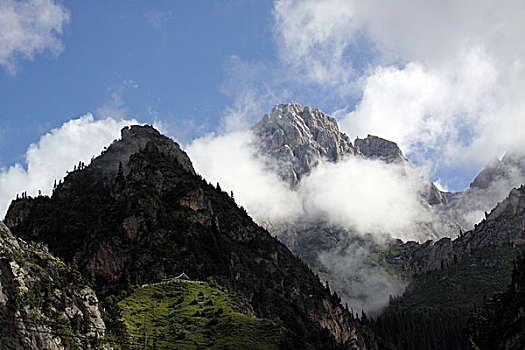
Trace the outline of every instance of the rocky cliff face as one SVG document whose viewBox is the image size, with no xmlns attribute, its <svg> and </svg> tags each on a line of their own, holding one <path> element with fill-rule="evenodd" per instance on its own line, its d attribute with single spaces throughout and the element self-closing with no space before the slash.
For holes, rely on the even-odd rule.
<svg viewBox="0 0 525 350">
<path fill-rule="evenodd" d="M 0 344 L 2 349 L 45 349 L 54 350 L 74 348 L 80 346 L 84 349 L 92 349 L 101 347 L 110 348 L 102 343 L 105 331 L 105 326 L 99 311 L 97 298 L 93 290 L 76 280 L 73 272 L 58 259 L 52 256 L 42 244 L 29 244 L 15 238 L 4 224 L 0 222 Z"/>
<path fill-rule="evenodd" d="M 301 106 L 295 103 L 276 105 L 272 110 L 270 116 L 266 116 L 252 128 L 256 138 L 256 145 L 260 153 L 269 156 L 268 171 L 276 171 L 293 188 L 297 187 L 303 177 L 311 173 L 321 161 L 337 162 L 349 157 L 355 157 L 384 162 L 396 167 L 396 171 L 402 167 L 408 172 L 412 166 L 395 143 L 370 134 L 364 139 L 356 139 L 354 145 L 345 133 L 340 132 L 336 120 L 319 110 Z M 376 243 L 372 237 L 346 227 L 337 226 L 321 219 L 313 220 L 307 217 L 265 223 L 267 229 L 289 247 L 295 254 L 304 259 L 317 271 L 328 273 L 323 276 L 334 281 L 334 286 L 345 286 L 336 290 L 348 301 L 358 297 L 353 291 L 368 289 L 364 286 L 358 285 L 362 279 L 354 275 L 358 270 L 369 267 L 357 266 L 343 274 L 339 271 L 333 271 L 318 259 L 318 255 L 333 256 L 334 260 L 342 260 L 341 255 L 359 242 L 359 246 L 371 246 Z M 447 202 L 447 197 L 430 182 L 421 179 L 419 201 L 423 210 L 433 219 L 415 223 L 411 229 L 419 235 L 434 239 L 458 234 L 460 227 L 452 217 L 440 207 Z M 384 303 L 389 302 L 387 293 Z M 355 264 L 365 264 L 364 260 Z M 378 275 L 385 272 L 377 270 Z M 390 233 L 384 232 L 385 237 Z"/>
<path fill-rule="evenodd" d="M 256 145 L 261 154 L 269 155 L 272 163 L 268 165 L 270 169 L 276 170 L 283 179 L 293 188 L 298 184 L 302 177 L 311 173 L 321 160 L 336 162 L 347 156 L 355 156 L 373 160 L 380 160 L 386 163 L 398 163 L 411 166 L 409 162 L 396 143 L 371 135 L 363 139 L 356 138 L 354 145 L 347 135 L 340 131 L 336 120 L 317 109 L 313 109 L 308 106 L 304 107 L 294 102 L 289 104 L 278 104 L 272 110 L 270 116 L 266 115 L 252 129 L 257 138 Z M 429 181 L 423 184 L 422 200 L 431 205 L 446 203 L 448 198 L 442 193 Z"/>
<path fill-rule="evenodd" d="M 169 141 L 147 126 L 123 130 L 123 140 L 115 142 L 87 168 L 71 172 L 50 198 L 21 199 L 13 202 L 6 217 L 6 222 L 19 237 L 43 241 L 49 244 L 50 250 L 68 259 L 76 257 L 82 270 L 95 275 L 97 292 L 106 295 L 118 292 L 126 282 L 128 275 L 132 283 L 143 283 L 186 272 L 196 279 L 204 280 L 212 276 L 221 286 L 243 294 L 260 317 L 274 319 L 278 317 L 304 346 L 322 347 L 336 339 L 340 344 L 354 344 L 359 348 L 374 348 L 374 341 L 366 338 L 366 334 L 308 268 L 285 247 L 252 221 L 243 209 L 238 207 L 230 196 L 211 185 L 195 174 L 188 158 L 173 141 Z"/>
<path fill-rule="evenodd" d="M 501 160 L 497 160 L 491 163 L 484 168 L 473 181 L 468 189 L 462 192 L 444 195 L 448 198 L 448 202 L 444 209 L 451 212 L 463 227 L 471 227 L 483 218 L 484 212 L 493 208 L 508 195 L 512 188 L 518 187 L 525 184 L 525 157 L 519 153 L 515 152 L 509 152 Z"/>
<path fill-rule="evenodd" d="M 441 269 L 444 266 L 448 266 L 471 255 L 474 252 L 488 246 L 519 245 L 525 243 L 525 187 L 521 186 L 520 188 L 512 190 L 504 201 L 500 203 L 479 223 L 475 225 L 474 229 L 462 234 L 456 239 L 445 238 L 436 242 L 428 253 L 428 258 L 425 264 L 425 270 Z M 504 259 L 499 263 L 506 263 Z"/>
<path fill-rule="evenodd" d="M 415 245 L 409 256 L 403 256 L 398 262 L 408 265 L 417 265 L 424 271 L 441 270 L 471 257 L 477 252 L 488 247 L 496 247 L 509 246 L 518 247 L 525 243 L 525 187 L 522 186 L 511 191 L 506 199 L 500 203 L 489 213 L 485 212 L 485 219 L 475 225 L 474 229 L 462 233 L 455 239 L 445 237 L 435 242 L 429 241 L 424 244 Z M 475 263 L 488 267 L 503 266 L 508 264 L 512 257 L 508 256 L 493 256 L 489 258 L 480 260 Z"/>
<path fill-rule="evenodd" d="M 360 139 L 358 137 L 355 141 L 355 146 L 359 149 L 359 153 L 363 155 L 365 158 L 372 159 L 379 159 L 387 163 L 398 162 L 408 162 L 402 152 L 399 148 L 396 143 L 389 141 L 373 135 L 368 135 L 366 139 Z"/>
<path fill-rule="evenodd" d="M 281 177 L 293 187 L 299 182 L 302 176 L 309 174 L 322 158 L 331 161 L 336 161 L 347 155 L 352 155 L 358 153 L 357 149 L 353 146 L 348 136 L 340 132 L 336 120 L 319 110 L 307 106 L 303 108 L 297 103 L 279 104 L 273 108 L 269 117 L 265 115 L 252 129 L 259 140 L 259 147 L 263 153 L 271 156 L 278 163 L 278 170 Z"/>
<path fill-rule="evenodd" d="M 195 174 L 192 164 L 186 153 L 181 150 L 179 145 L 160 133 L 155 129 L 148 126 L 143 127 L 134 124 L 134 126 L 126 127 L 121 130 L 121 139 L 113 142 L 111 146 L 104 150 L 103 155 L 93 159 L 87 171 L 99 180 L 109 183 L 113 181 L 121 163 L 122 167 L 122 171 L 124 176 L 128 174 L 130 170 L 129 164 L 130 156 L 144 149 L 149 142 L 154 142 L 159 150 L 166 155 L 176 159 L 180 164 L 182 168 L 191 173 Z"/>
</svg>

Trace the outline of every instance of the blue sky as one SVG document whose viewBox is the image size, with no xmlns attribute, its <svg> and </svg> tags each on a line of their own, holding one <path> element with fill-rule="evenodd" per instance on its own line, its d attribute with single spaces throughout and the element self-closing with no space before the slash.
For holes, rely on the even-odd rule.
<svg viewBox="0 0 525 350">
<path fill-rule="evenodd" d="M 118 135 L 118 129 L 131 121 L 154 124 L 185 146 L 203 137 L 218 137 L 244 130 L 268 112 L 274 104 L 294 101 L 319 108 L 337 118 L 343 131 L 353 137 L 374 134 L 396 142 L 422 173 L 449 190 L 463 190 L 484 165 L 511 149 L 523 147 L 525 124 L 525 45 L 521 39 L 524 30 L 525 4 L 519 2 L 500 4 L 496 1 L 483 0 L 474 8 L 462 1 L 389 1 L 325 0 L 294 0 L 154 1 L 96 1 L 0 0 L 0 196 L 7 198 L 24 187 L 33 191 L 62 175 L 75 159 L 84 159 Z M 47 182 L 38 183 L 37 163 L 50 165 Z M 97 140 L 81 140 L 82 131 Z"/>
<path fill-rule="evenodd" d="M 74 1 L 63 5 L 71 13 L 71 19 L 60 36 L 64 49 L 56 58 L 48 53 L 38 55 L 32 60 L 18 59 L 15 74 L 2 70 L 0 74 L 0 92 L 1 165 L 6 166 L 22 161 L 28 144 L 37 141 L 40 136 L 70 119 L 90 112 L 94 113 L 104 105 L 126 108 L 126 115 L 151 124 L 157 118 L 167 125 L 175 124 L 184 137 L 195 136 L 216 128 L 223 111 L 232 101 L 221 89 L 231 56 L 235 55 L 250 60 L 268 61 L 274 59 L 275 52 L 270 29 L 272 3 L 264 1 L 242 1 L 220 2 L 194 1 L 158 1 L 154 2 L 134 1 Z M 113 103 L 115 93 L 121 101 Z"/>
</svg>

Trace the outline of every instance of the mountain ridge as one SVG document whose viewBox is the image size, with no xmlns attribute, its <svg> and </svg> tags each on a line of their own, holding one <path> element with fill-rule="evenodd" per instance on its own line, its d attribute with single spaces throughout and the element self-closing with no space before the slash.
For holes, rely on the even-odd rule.
<svg viewBox="0 0 525 350">
<path fill-rule="evenodd" d="M 337 296 L 332 295 L 300 260 L 291 254 L 289 250 L 251 220 L 244 209 L 238 208 L 233 199 L 219 188 L 209 184 L 193 172 L 185 162 L 187 158 L 177 145 L 169 148 L 157 147 L 155 142 L 139 142 L 144 148 L 131 155 L 128 162 L 113 154 L 121 148 L 128 151 L 126 137 L 134 137 L 132 131 L 147 129 L 148 133 L 136 133 L 140 137 L 147 136 L 157 139 L 158 135 L 147 126 L 123 129 L 123 143 L 115 142 L 90 166 L 70 173 L 49 198 L 23 198 L 13 202 L 6 217 L 6 222 L 17 236 L 46 242 L 52 250 L 68 259 L 77 258 L 81 270 L 95 275 L 97 292 L 107 295 L 118 291 L 128 273 L 133 284 L 190 271 L 198 280 L 211 276 L 227 289 L 243 293 L 260 316 L 272 319 L 281 318 L 286 326 L 294 332 L 296 341 L 319 347 L 321 343 L 338 347 L 331 339 L 365 348 L 375 348 L 372 339 L 339 303 Z"/>
</svg>

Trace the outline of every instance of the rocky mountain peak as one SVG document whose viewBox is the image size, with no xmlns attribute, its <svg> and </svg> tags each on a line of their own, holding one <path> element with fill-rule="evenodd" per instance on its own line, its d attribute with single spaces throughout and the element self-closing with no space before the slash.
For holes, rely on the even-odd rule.
<svg viewBox="0 0 525 350">
<path fill-rule="evenodd" d="M 389 163 L 400 161 L 408 161 L 396 143 L 381 138 L 373 135 L 368 135 L 366 138 L 362 139 L 357 138 L 355 141 L 355 146 L 364 157 L 371 159 L 379 159 Z"/>
<path fill-rule="evenodd" d="M 505 185 L 505 190 L 518 186 L 524 183 L 525 175 L 525 156 L 517 152 L 510 152 L 505 154 L 501 160 L 495 160 L 489 163 L 476 177 L 470 185 L 470 189 L 487 189 L 495 184 L 499 182 L 501 185 Z"/>
<path fill-rule="evenodd" d="M 492 246 L 515 245 L 520 245 L 525 243 L 525 187 L 521 186 L 510 191 L 508 197 L 497 205 L 490 213 L 485 212 L 485 218 L 479 223 L 474 226 L 474 229 L 462 234 L 454 240 L 448 238 L 444 238 L 436 242 L 432 248 L 425 269 L 430 270 L 450 265 L 453 260 L 465 258 L 471 256 L 475 252 L 483 248 Z"/>
<path fill-rule="evenodd" d="M 296 102 L 286 104 L 278 104 L 272 109 L 270 116 L 266 115 L 252 128 L 258 139 L 258 146 L 262 154 L 268 154 L 277 164 L 279 175 L 293 187 L 297 184 L 303 176 L 309 174 L 314 167 L 323 159 L 334 162 L 339 160 L 346 155 L 361 155 L 369 159 L 378 159 L 389 163 L 402 161 L 407 163 L 408 161 L 396 143 L 369 134 L 365 139 L 356 139 L 354 146 L 349 137 L 340 131 L 336 119 L 324 113 L 319 109 L 315 109 L 308 106 L 303 107 Z"/>
<path fill-rule="evenodd" d="M 189 158 L 176 142 L 165 136 L 160 134 L 155 128 L 149 125 L 132 125 L 121 130 L 121 139 L 113 142 L 108 148 L 104 150 L 100 156 L 94 159 L 88 168 L 91 172 L 96 173 L 106 182 L 112 180 L 116 177 L 119 167 L 122 163 L 124 175 L 129 174 L 129 161 L 131 156 L 145 149 L 148 144 L 154 145 L 160 152 L 173 157 L 181 164 L 183 168 L 193 174 L 196 173 Z"/>
<path fill-rule="evenodd" d="M 301 177 L 309 173 L 318 163 L 321 158 L 331 161 L 336 161 L 344 155 L 357 153 L 348 136 L 340 131 L 335 119 L 327 115 L 320 110 L 307 106 L 303 108 L 300 104 L 293 102 L 289 104 L 278 104 L 272 110 L 268 118 L 268 114 L 252 128 L 259 141 L 259 147 L 265 154 L 269 154 L 272 158 L 278 161 L 280 176 L 293 186 L 297 184 Z"/>
</svg>

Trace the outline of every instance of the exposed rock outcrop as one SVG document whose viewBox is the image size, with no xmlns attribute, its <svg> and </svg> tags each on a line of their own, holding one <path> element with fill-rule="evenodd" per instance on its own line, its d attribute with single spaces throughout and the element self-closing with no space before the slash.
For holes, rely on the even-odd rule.
<svg viewBox="0 0 525 350">
<path fill-rule="evenodd" d="M 137 125 L 125 127 L 121 130 L 121 139 L 112 143 L 112 145 L 103 151 L 102 155 L 93 159 L 89 167 L 88 171 L 94 174 L 98 180 L 103 179 L 106 183 L 114 180 L 118 173 L 119 164 L 122 164 L 123 175 L 126 176 L 130 172 L 129 164 L 130 156 L 144 149 L 149 142 L 154 142 L 159 150 L 163 153 L 177 160 L 186 171 L 195 174 L 192 164 L 186 153 L 181 150 L 179 145 L 167 137 L 159 133 L 159 131 L 148 125 L 141 126 Z"/>
<path fill-rule="evenodd" d="M 347 155 L 352 155 L 358 152 L 347 135 L 341 133 L 335 119 L 325 114 L 320 109 L 313 109 L 307 106 L 303 108 L 298 103 L 294 102 L 290 104 L 279 104 L 272 109 L 270 116 L 266 115 L 252 128 L 259 141 L 259 147 L 264 154 L 268 154 L 277 161 L 279 174 L 283 179 L 293 187 L 298 183 L 303 176 L 309 174 L 321 159 L 336 161 Z"/>
<path fill-rule="evenodd" d="M 105 332 L 105 326 L 99 311 L 97 298 L 93 290 L 76 281 L 70 269 L 47 251 L 46 247 L 40 244 L 29 244 L 15 238 L 4 224 L 0 222 L 0 345 L 2 349 L 23 349 L 34 350 L 47 349 L 51 350 L 68 349 L 79 345 L 84 349 L 101 348 L 110 349 L 101 342 Z"/>
<path fill-rule="evenodd" d="M 457 239 L 444 238 L 431 245 L 426 245 L 414 253 L 418 257 L 418 261 L 421 261 L 421 257 L 424 257 L 423 269 L 428 270 L 441 269 L 470 256 L 475 252 L 483 248 L 492 246 L 513 245 L 520 245 L 525 243 L 525 187 L 521 186 L 520 188 L 513 189 L 505 200 L 497 205 L 490 213 L 485 213 L 486 217 L 479 223 L 475 225 L 474 229 L 463 233 Z M 508 263 L 504 256 L 499 260 L 490 262 L 486 260 L 484 263 L 492 265 L 499 265 Z"/>
<path fill-rule="evenodd" d="M 443 209 L 449 211 L 463 227 L 471 228 L 476 223 L 482 219 L 485 212 L 496 206 L 498 202 L 502 201 L 514 187 L 518 187 L 525 184 L 525 156 L 517 152 L 509 152 L 500 160 L 495 160 L 485 167 L 475 178 L 468 189 L 462 192 L 456 193 L 449 193 L 443 194 L 448 198 L 448 202 Z"/>
<path fill-rule="evenodd" d="M 355 145 L 358 149 L 360 154 L 369 159 L 379 159 L 387 163 L 398 162 L 408 162 L 408 161 L 396 143 L 381 138 L 373 135 L 368 135 L 365 139 L 361 139 L 357 138 L 355 141 Z"/>
</svg>

